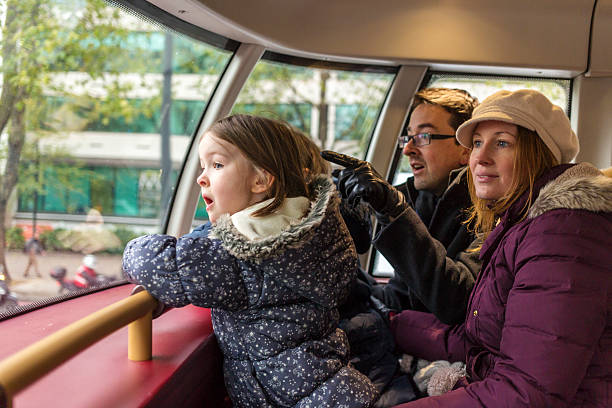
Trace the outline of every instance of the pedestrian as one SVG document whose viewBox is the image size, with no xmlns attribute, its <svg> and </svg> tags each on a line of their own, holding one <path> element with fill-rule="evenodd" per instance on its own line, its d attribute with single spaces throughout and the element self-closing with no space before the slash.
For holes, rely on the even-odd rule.
<svg viewBox="0 0 612 408">
<path fill-rule="evenodd" d="M 42 255 L 44 251 L 44 248 L 41 242 L 36 235 L 34 235 L 27 240 L 24 247 L 24 251 L 28 257 L 28 263 L 24 272 L 24 277 L 28 277 L 29 273 L 31 267 L 33 267 L 34 271 L 38 277 L 42 277 L 39 268 L 38 259 L 38 255 Z"/>
</svg>

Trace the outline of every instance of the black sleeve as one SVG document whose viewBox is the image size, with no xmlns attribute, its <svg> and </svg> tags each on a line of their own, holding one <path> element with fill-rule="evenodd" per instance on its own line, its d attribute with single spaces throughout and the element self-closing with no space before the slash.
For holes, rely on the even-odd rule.
<svg viewBox="0 0 612 408">
<path fill-rule="evenodd" d="M 363 202 L 359 202 L 353 206 L 349 204 L 346 198 L 343 198 L 339 192 L 341 198 L 339 206 L 340 213 L 348 229 L 358 254 L 365 254 L 370 248 L 372 240 L 372 219 L 373 213 L 369 206 Z M 339 175 L 341 170 L 337 169 L 332 172 L 332 179 L 337 188 Z"/>
<path fill-rule="evenodd" d="M 431 235 L 416 213 L 412 209 L 408 209 L 379 233 L 374 243 L 376 248 L 395 269 L 396 280 L 400 280 L 422 303 L 428 311 L 432 313 L 441 321 L 447 324 L 456 324 L 464 321 L 470 294 L 481 266 L 478 251 L 473 250 L 480 244 L 475 241 L 464 251 L 460 252 L 453 258 L 448 257 L 445 247 Z"/>
<path fill-rule="evenodd" d="M 340 203 L 339 210 L 353 240 L 358 254 L 362 254 L 368 251 L 371 245 L 372 229 L 371 217 L 372 213 L 368 205 L 362 202 L 353 207 L 350 206 L 345 199 L 342 199 Z"/>
</svg>

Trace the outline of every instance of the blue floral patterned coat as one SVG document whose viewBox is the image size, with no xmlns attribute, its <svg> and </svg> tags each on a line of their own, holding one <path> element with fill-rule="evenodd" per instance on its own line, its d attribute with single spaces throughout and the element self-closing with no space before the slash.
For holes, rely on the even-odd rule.
<svg viewBox="0 0 612 408">
<path fill-rule="evenodd" d="M 135 239 L 127 245 L 123 260 L 124 271 L 131 281 L 144 285 L 153 296 L 170 306 L 179 307 L 189 304 L 212 308 L 214 330 L 224 355 L 225 383 L 235 407 L 369 407 L 377 397 L 375 388 L 366 377 L 347 365 L 349 350 L 345 333 L 337 328 L 339 316 L 337 308 L 347 295 L 358 265 L 356 253 L 347 229 L 339 214 L 337 194 L 330 178 L 320 177 L 313 184 L 316 194 L 309 211 L 298 223 L 288 227 L 275 236 L 249 241 L 235 229 L 229 218 L 223 217 L 213 226 L 208 237 L 192 233 L 179 238 L 163 235 L 150 235 Z"/>
</svg>

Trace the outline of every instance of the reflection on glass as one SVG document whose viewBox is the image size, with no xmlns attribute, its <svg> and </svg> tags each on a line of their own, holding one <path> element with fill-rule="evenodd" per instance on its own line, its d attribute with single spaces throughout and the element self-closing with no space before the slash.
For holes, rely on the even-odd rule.
<svg viewBox="0 0 612 408">
<path fill-rule="evenodd" d="M 22 305 L 56 295 L 62 290 L 61 282 L 51 276 L 52 271 L 66 281 L 75 283 L 89 265 L 100 278 L 121 279 L 121 254 L 126 241 L 142 233 L 157 232 L 173 189 L 179 167 L 210 95 L 232 53 L 166 30 L 101 0 L 8 0 L 2 16 L 2 98 L 0 105 L 1 154 L 6 171 L 0 179 L 0 228 L 6 244 L 0 250 L 0 279 Z M 24 244 L 35 237 L 42 245 L 33 261 Z M 28 275 L 23 277 L 28 264 L 32 264 Z"/>
</svg>

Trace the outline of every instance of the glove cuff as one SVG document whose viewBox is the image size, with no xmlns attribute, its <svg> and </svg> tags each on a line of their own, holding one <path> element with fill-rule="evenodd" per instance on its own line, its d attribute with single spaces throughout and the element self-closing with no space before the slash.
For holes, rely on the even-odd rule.
<svg viewBox="0 0 612 408">
<path fill-rule="evenodd" d="M 399 217 L 410 207 L 406 201 L 404 195 L 399 191 L 392 187 L 392 190 L 389 195 L 394 197 L 388 197 L 387 204 L 384 208 L 382 212 L 375 211 L 375 213 L 377 220 L 382 227 L 389 225 Z"/>
</svg>

